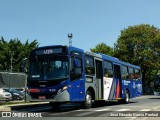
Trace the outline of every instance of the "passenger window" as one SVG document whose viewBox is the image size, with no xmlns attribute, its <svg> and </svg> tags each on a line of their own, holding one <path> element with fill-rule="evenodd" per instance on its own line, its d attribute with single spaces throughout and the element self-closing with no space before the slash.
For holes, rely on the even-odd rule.
<svg viewBox="0 0 160 120">
<path fill-rule="evenodd" d="M 85 56 L 85 73 L 88 75 L 94 75 L 95 73 L 94 61 L 93 57 L 87 56 Z"/>
<path fill-rule="evenodd" d="M 130 67 L 129 68 L 129 76 L 128 74 L 129 79 L 134 79 L 134 69 Z"/>
<path fill-rule="evenodd" d="M 113 77 L 113 66 L 111 62 L 109 61 L 104 61 L 104 76 L 107 77 Z"/>
<path fill-rule="evenodd" d="M 124 80 L 128 79 L 128 67 L 126 66 L 122 66 L 122 79 Z"/>
<path fill-rule="evenodd" d="M 135 70 L 134 78 L 137 80 L 140 80 L 141 78 L 141 74 L 140 70 L 136 69 Z"/>
</svg>

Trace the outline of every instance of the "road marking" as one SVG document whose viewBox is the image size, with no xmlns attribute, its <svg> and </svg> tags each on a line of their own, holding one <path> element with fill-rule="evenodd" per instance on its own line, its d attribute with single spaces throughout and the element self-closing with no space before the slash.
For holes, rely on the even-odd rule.
<svg viewBox="0 0 160 120">
<path fill-rule="evenodd" d="M 112 108 L 106 108 L 108 109 L 104 109 L 94 110 L 95 111 L 107 111 L 111 109 Z"/>
<path fill-rule="evenodd" d="M 131 109 L 121 109 L 119 110 L 115 110 L 118 111 L 129 111 Z"/>
<path fill-rule="evenodd" d="M 141 109 L 143 110 L 139 110 L 142 111 L 151 111 L 151 109 Z"/>
<path fill-rule="evenodd" d="M 74 110 L 77 111 L 86 111 L 81 109 L 79 110 Z"/>
<path fill-rule="evenodd" d="M 91 109 L 80 109 L 78 110 L 74 110 L 77 111 L 94 111 Z"/>
<path fill-rule="evenodd" d="M 94 114 L 96 112 L 94 111 L 88 111 L 90 112 L 81 113 L 74 116 L 82 116 L 83 117 L 85 115 Z"/>
<path fill-rule="evenodd" d="M 93 111 L 91 112 L 96 111 L 94 112 L 103 111 L 107 111 L 113 108 L 106 108 L 108 109 L 103 109 L 93 110 L 95 109 L 83 110 L 85 109 L 75 110 L 76 111 Z"/>
<path fill-rule="evenodd" d="M 156 106 L 158 107 L 154 107 L 153 110 L 160 108 L 160 106 Z"/>
<path fill-rule="evenodd" d="M 125 108 L 127 107 L 125 106 L 108 106 L 111 108 Z M 129 105 L 131 106 L 127 106 L 129 109 L 129 107 L 133 107 L 137 108 L 137 107 L 141 108 L 143 106 L 139 106 Z"/>
</svg>

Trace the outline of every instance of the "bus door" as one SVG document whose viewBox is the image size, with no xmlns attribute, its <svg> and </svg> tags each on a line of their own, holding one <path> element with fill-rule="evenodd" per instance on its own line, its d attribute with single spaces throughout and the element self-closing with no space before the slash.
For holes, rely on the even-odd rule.
<svg viewBox="0 0 160 120">
<path fill-rule="evenodd" d="M 115 93 L 114 91 L 115 95 L 115 99 L 121 98 L 122 97 L 122 93 L 121 90 L 122 92 L 121 83 L 122 85 L 121 72 L 120 65 L 114 64 L 114 74 L 113 72 L 114 77 L 113 75 L 114 80 L 113 81 L 115 82 L 113 82 L 115 86 Z"/>
<path fill-rule="evenodd" d="M 99 99 L 103 99 L 103 78 L 102 65 L 102 61 L 100 60 L 95 60 L 96 70 L 96 92 L 97 94 L 96 98 Z"/>
<path fill-rule="evenodd" d="M 84 93 L 84 82 L 83 73 L 84 75 L 83 66 L 83 62 L 84 62 L 82 58 L 83 58 L 83 53 L 72 51 L 71 53 L 70 64 L 70 77 L 72 92 L 71 97 L 71 101 L 78 101 L 83 100 L 84 96 L 82 93 Z"/>
</svg>

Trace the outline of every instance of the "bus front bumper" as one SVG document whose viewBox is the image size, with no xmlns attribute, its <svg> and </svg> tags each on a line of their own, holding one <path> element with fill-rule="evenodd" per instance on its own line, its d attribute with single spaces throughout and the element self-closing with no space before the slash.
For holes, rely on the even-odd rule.
<svg viewBox="0 0 160 120">
<path fill-rule="evenodd" d="M 45 102 L 69 102 L 70 100 L 70 95 L 66 89 L 64 92 L 63 90 L 63 92 L 59 94 L 54 96 L 53 98 L 45 99 L 32 98 L 28 93 L 27 95 L 27 99 L 28 101 L 32 101 Z"/>
</svg>

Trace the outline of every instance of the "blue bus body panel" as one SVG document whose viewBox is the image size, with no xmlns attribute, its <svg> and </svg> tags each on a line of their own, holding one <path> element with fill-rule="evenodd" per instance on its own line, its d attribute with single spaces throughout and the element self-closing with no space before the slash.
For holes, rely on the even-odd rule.
<svg viewBox="0 0 160 120">
<path fill-rule="evenodd" d="M 130 93 L 130 98 L 134 98 L 142 95 L 142 79 L 137 80 L 135 79 L 125 79 L 127 80 L 122 80 L 122 89 L 123 93 L 126 91 L 124 90 L 128 89 Z M 121 62 L 121 64 L 126 66 L 134 68 L 140 70 L 140 67 L 138 66 L 133 65 L 125 62 Z M 124 94 L 123 94 L 122 93 L 122 98 L 125 98 Z"/>
<path fill-rule="evenodd" d="M 70 85 L 69 85 L 71 88 L 70 98 L 71 102 L 75 102 L 84 101 L 85 97 L 85 82 L 84 67 L 84 50 L 74 47 L 70 46 L 68 48 L 68 54 L 70 58 L 70 52 L 71 52 L 73 51 L 82 53 L 82 66 L 83 64 L 82 69 L 82 77 L 73 81 L 70 81 Z"/>
<path fill-rule="evenodd" d="M 126 89 L 128 89 L 130 93 L 130 98 L 134 98 L 135 97 L 134 92 L 133 81 L 127 80 L 122 80 L 122 92 L 123 90 L 122 98 L 125 98 L 125 94 L 124 94 Z"/>
<path fill-rule="evenodd" d="M 141 96 L 143 92 L 142 89 L 142 80 L 137 80 L 136 83 L 136 94 L 135 92 L 136 96 Z"/>
<path fill-rule="evenodd" d="M 71 102 L 76 102 L 83 101 L 85 97 L 85 88 L 84 87 L 85 83 L 84 79 L 78 79 L 80 80 L 76 80 L 70 83 L 71 89 L 70 94 L 70 98 Z"/>
<path fill-rule="evenodd" d="M 129 80 L 122 80 L 122 90 L 124 93 L 126 89 L 128 89 L 130 93 L 130 98 L 134 98 L 142 95 L 142 81 L 140 80 L 141 81 Z M 125 97 L 123 93 L 122 96 L 123 99 Z"/>
</svg>

